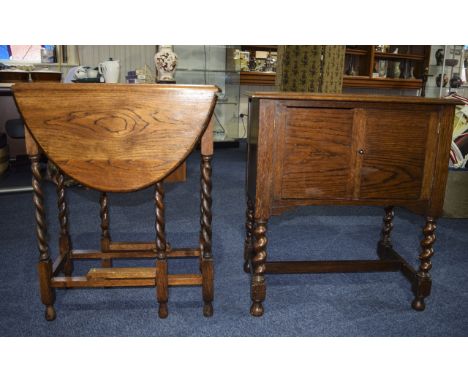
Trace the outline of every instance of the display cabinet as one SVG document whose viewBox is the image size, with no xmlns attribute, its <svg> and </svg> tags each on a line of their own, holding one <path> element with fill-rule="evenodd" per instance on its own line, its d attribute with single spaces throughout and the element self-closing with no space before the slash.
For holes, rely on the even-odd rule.
<svg viewBox="0 0 468 382">
<path fill-rule="evenodd" d="M 214 138 L 215 142 L 232 142 L 240 138 L 239 125 L 239 104 L 240 94 L 239 65 L 236 65 L 235 52 L 240 50 L 240 46 L 208 45 L 175 45 L 174 50 L 178 57 L 178 62 L 175 77 L 177 84 L 211 84 L 216 85 L 221 88 L 214 114 Z"/>
<path fill-rule="evenodd" d="M 429 62 L 430 46 L 420 45 L 347 45 L 346 49 L 344 69 L 343 87 L 380 88 L 421 89 L 423 85 L 423 77 Z"/>
<path fill-rule="evenodd" d="M 430 54 L 430 58 L 428 68 L 428 80 L 426 88 L 426 95 L 430 97 L 444 97 L 451 93 L 455 92 L 460 95 L 466 97 L 468 96 L 467 76 L 468 58 L 468 46 L 460 45 L 434 45 Z"/>
</svg>

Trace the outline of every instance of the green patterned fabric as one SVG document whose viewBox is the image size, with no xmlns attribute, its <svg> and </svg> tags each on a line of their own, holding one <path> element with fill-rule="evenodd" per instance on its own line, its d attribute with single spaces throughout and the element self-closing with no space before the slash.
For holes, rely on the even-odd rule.
<svg viewBox="0 0 468 382">
<path fill-rule="evenodd" d="M 345 46 L 335 45 L 287 45 L 278 47 L 278 62 L 277 69 L 276 84 L 281 91 L 311 92 L 330 93 L 341 93 L 342 89 L 343 72 L 345 53 Z"/>
<path fill-rule="evenodd" d="M 342 91 L 343 78 L 345 55 L 345 45 L 334 45 L 328 46 L 328 45 L 324 47 L 324 61 L 322 75 L 322 87 L 321 91 L 324 93 L 341 93 Z"/>
</svg>

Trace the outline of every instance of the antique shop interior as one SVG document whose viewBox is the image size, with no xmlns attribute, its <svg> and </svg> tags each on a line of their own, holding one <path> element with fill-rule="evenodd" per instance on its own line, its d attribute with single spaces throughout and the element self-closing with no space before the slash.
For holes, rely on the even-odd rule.
<svg viewBox="0 0 468 382">
<path fill-rule="evenodd" d="M 468 45 L 0 45 L 0 242 L 3 304 L 0 326 L 1 336 L 207 336 L 324 336 L 466 336 L 468 324 L 466 277 L 468 262 Z M 152 94 L 156 82 L 162 94 Z M 164 125 L 162 134 L 156 135 L 158 124 Z"/>
</svg>

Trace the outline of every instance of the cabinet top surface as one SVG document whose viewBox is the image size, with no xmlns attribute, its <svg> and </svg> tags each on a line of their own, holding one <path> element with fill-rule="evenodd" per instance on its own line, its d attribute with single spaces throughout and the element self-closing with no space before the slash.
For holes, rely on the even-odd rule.
<svg viewBox="0 0 468 382">
<path fill-rule="evenodd" d="M 337 101 L 366 102 L 393 103 L 428 104 L 446 104 L 453 105 L 462 104 L 462 102 L 454 99 L 450 99 L 428 98 L 412 96 L 393 96 L 371 95 L 339 94 L 313 93 L 287 92 L 253 92 L 248 94 L 249 98 L 262 99 L 285 100 Z"/>
</svg>

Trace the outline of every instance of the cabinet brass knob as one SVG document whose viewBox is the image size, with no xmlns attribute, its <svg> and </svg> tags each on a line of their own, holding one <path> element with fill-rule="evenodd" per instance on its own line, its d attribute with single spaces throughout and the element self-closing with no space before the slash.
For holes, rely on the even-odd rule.
<svg viewBox="0 0 468 382">
<path fill-rule="evenodd" d="M 362 155 L 365 153 L 364 149 L 359 149 L 358 152 L 361 156 Z"/>
</svg>

